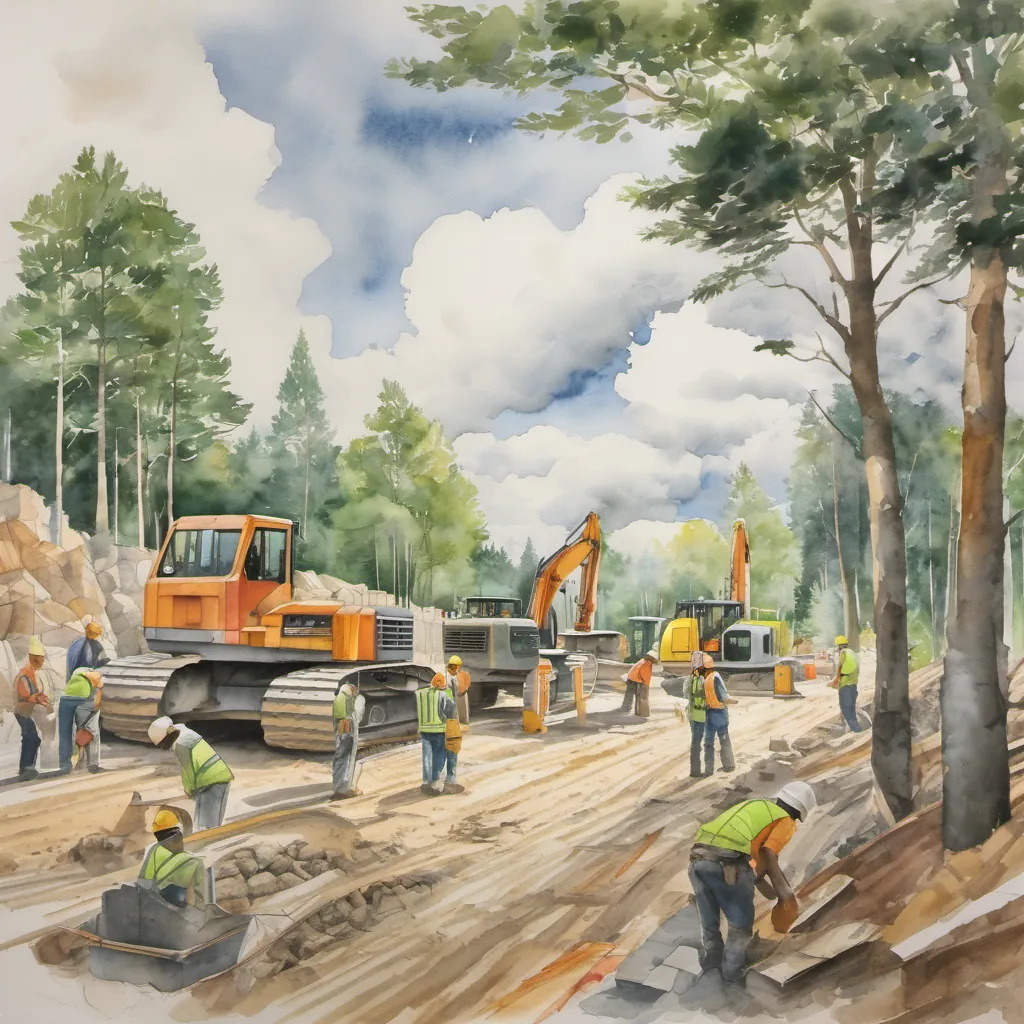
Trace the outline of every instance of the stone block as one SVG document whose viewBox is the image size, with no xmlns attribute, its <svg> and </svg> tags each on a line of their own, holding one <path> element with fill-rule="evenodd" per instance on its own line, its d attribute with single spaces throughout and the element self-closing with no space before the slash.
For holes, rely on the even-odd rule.
<svg viewBox="0 0 1024 1024">
<path fill-rule="evenodd" d="M 289 871 L 278 876 L 278 882 L 281 889 L 291 888 L 302 883 L 303 880 L 293 872 Z"/>
<path fill-rule="evenodd" d="M 235 861 L 243 877 L 248 879 L 258 873 L 260 869 L 256 860 L 251 851 L 241 851 L 235 855 Z"/>
<path fill-rule="evenodd" d="M 358 889 L 347 895 L 347 901 L 355 911 L 356 910 L 366 907 L 366 901 L 363 895 Z"/>
<path fill-rule="evenodd" d="M 701 971 L 698 949 L 688 945 L 679 945 L 664 962 L 665 965 L 688 973 L 695 976 L 699 975 Z"/>
<path fill-rule="evenodd" d="M 261 843 L 254 848 L 253 853 L 255 859 L 261 871 L 267 870 L 276 857 L 282 852 L 279 846 L 269 843 Z"/>
<path fill-rule="evenodd" d="M 278 891 L 282 888 L 278 877 L 265 871 L 261 871 L 251 877 L 248 881 L 248 892 L 254 898 L 259 898 L 268 896 Z"/>
<path fill-rule="evenodd" d="M 283 853 L 279 853 L 267 866 L 267 870 L 271 873 L 278 876 L 292 872 L 294 866 L 292 858 Z"/>
<path fill-rule="evenodd" d="M 369 908 L 365 905 L 354 910 L 350 916 L 349 922 L 353 928 L 360 930 L 368 930 L 372 923 L 372 914 Z"/>
<path fill-rule="evenodd" d="M 303 861 L 308 861 L 326 859 L 327 856 L 323 848 L 317 847 L 307 844 L 300 847 L 296 858 Z"/>
<path fill-rule="evenodd" d="M 646 980 L 656 968 L 662 965 L 667 957 L 671 955 L 675 947 L 668 943 L 648 939 L 635 951 L 623 961 L 616 973 L 616 979 L 639 985 L 645 984 Z"/>
<path fill-rule="evenodd" d="M 677 969 L 664 965 L 660 965 L 653 970 L 643 982 L 644 987 L 658 990 L 664 992 L 668 992 L 672 991 L 677 979 L 679 972 Z"/>
<path fill-rule="evenodd" d="M 237 864 L 230 861 L 226 861 L 216 866 L 216 876 L 217 880 L 242 876 Z"/>
<path fill-rule="evenodd" d="M 217 901 L 223 906 L 223 900 L 245 900 L 248 906 L 248 893 L 246 884 L 239 874 L 231 877 L 218 878 L 216 882 L 216 891 Z"/>
<path fill-rule="evenodd" d="M 769 750 L 773 752 L 784 753 L 789 752 L 791 748 L 788 741 L 784 738 L 778 737 L 771 737 L 769 744 Z"/>
</svg>

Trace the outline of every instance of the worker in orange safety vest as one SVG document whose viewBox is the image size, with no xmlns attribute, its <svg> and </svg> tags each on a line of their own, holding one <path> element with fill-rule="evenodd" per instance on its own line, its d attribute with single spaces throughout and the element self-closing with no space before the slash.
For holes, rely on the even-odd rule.
<svg viewBox="0 0 1024 1024">
<path fill-rule="evenodd" d="M 645 653 L 640 660 L 636 662 L 625 676 L 626 688 L 623 702 L 620 707 L 620 712 L 632 712 L 636 715 L 640 715 L 641 701 L 647 700 L 652 677 L 653 666 L 659 661 L 657 654 L 652 650 Z"/>
<path fill-rule="evenodd" d="M 718 737 L 722 762 L 722 772 L 732 772 L 735 768 L 735 761 L 728 729 L 729 723 L 728 705 L 739 703 L 730 697 L 722 677 L 715 669 L 713 660 L 709 654 L 703 653 L 702 668 L 706 717 L 703 737 L 704 745 L 704 775 L 709 776 L 714 773 L 715 751 L 715 739 Z"/>
<path fill-rule="evenodd" d="M 29 644 L 27 664 L 21 669 L 15 681 L 15 701 L 14 714 L 22 734 L 19 764 L 19 778 L 23 781 L 28 781 L 37 777 L 36 761 L 41 743 L 36 717 L 36 712 L 49 710 L 50 701 L 37 677 L 45 662 L 45 651 L 38 637 L 31 637 Z"/>
<path fill-rule="evenodd" d="M 445 689 L 450 699 L 456 704 L 459 720 L 462 725 L 469 725 L 469 691 L 471 684 L 471 678 L 468 672 L 462 668 L 462 659 L 457 655 L 452 655 L 448 660 L 446 674 L 438 673 L 434 678 L 433 685 L 437 685 L 436 680 L 443 679 Z"/>
</svg>

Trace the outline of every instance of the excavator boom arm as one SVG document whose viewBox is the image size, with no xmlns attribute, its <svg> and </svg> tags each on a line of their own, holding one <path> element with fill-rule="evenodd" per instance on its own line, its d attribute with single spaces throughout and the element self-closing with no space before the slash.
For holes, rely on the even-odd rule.
<svg viewBox="0 0 1024 1024">
<path fill-rule="evenodd" d="M 590 632 L 595 606 L 601 548 L 601 535 L 598 517 L 593 511 L 569 537 L 564 545 L 539 565 L 532 591 L 527 615 L 535 621 L 540 629 L 544 629 L 557 593 L 567 577 L 580 566 L 584 566 L 575 628 L 579 631 Z"/>
<path fill-rule="evenodd" d="M 744 520 L 738 518 L 733 525 L 733 545 L 730 575 L 730 599 L 743 604 L 743 617 L 748 620 L 750 616 L 750 552 L 748 538 Z"/>
</svg>

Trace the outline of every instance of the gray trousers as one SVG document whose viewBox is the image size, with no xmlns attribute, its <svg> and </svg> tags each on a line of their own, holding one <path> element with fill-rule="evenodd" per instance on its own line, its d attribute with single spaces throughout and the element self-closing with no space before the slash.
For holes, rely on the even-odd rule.
<svg viewBox="0 0 1024 1024">
<path fill-rule="evenodd" d="M 620 706 L 620 711 L 633 711 L 637 710 L 635 706 L 637 701 L 639 684 L 635 682 L 627 682 L 623 702 Z"/>
<path fill-rule="evenodd" d="M 334 794 L 342 794 L 351 791 L 354 787 L 354 781 L 358 740 L 358 723 L 352 721 L 352 731 L 344 734 L 336 733 L 335 750 L 332 763 L 332 785 Z"/>
<path fill-rule="evenodd" d="M 95 736 L 91 742 L 81 749 L 80 759 L 78 763 L 79 769 L 83 765 L 89 769 L 100 766 L 100 712 L 94 709 L 84 705 L 76 709 L 74 722 L 76 730 L 85 727 Z"/>
<path fill-rule="evenodd" d="M 198 789 L 195 798 L 195 816 L 194 827 L 197 832 L 203 830 L 215 828 L 223 824 L 226 808 L 230 783 L 218 783 Z"/>
</svg>

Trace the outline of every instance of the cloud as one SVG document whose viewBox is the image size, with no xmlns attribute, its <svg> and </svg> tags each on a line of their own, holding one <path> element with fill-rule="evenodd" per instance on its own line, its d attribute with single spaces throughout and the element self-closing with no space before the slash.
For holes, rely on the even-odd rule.
<svg viewBox="0 0 1024 1024">
<path fill-rule="evenodd" d="M 518 553 L 529 535 L 540 551 L 553 550 L 590 510 L 599 513 L 604 531 L 613 532 L 639 519 L 674 520 L 680 503 L 693 497 L 700 490 L 701 460 L 692 454 L 679 457 L 618 433 L 607 433 L 588 438 L 573 436 L 550 426 L 539 426 L 503 441 L 490 434 L 465 434 L 454 443 L 461 468 L 477 487 L 495 541 Z"/>
<path fill-rule="evenodd" d="M 327 344 L 324 321 L 304 320 L 297 308 L 304 278 L 331 253 L 329 243 L 313 221 L 268 208 L 258 200 L 262 189 L 280 163 L 272 126 L 226 104 L 196 33 L 197 21 L 266 17 L 268 5 L 225 0 L 199 6 L 132 3 L 128 0 L 100 0 L 86 5 L 48 0 L 7 6 L 0 40 L 0 89 L 9 99 L 0 112 L 0 129 L 7 144 L 0 170 L 0 223 L 21 217 L 32 194 L 49 190 L 85 145 L 115 152 L 129 169 L 131 182 L 158 186 L 184 218 L 197 224 L 210 260 L 219 265 L 226 301 L 213 318 L 219 342 L 233 359 L 232 381 L 242 397 L 271 412 L 291 343 L 303 322 Z M 5 296 L 16 289 L 18 240 L 12 230 L 0 230 L 0 290 Z"/>
</svg>

